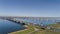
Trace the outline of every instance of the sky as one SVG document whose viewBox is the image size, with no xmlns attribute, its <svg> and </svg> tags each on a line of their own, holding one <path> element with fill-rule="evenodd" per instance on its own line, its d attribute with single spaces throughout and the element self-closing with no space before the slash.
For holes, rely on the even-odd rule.
<svg viewBox="0 0 60 34">
<path fill-rule="evenodd" d="M 60 17 L 60 0 L 0 0 L 0 16 L 27 16 L 40 17 Z"/>
</svg>

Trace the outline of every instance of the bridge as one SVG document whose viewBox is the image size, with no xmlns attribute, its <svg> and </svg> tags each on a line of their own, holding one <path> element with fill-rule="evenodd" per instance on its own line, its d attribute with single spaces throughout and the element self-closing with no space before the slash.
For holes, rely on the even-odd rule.
<svg viewBox="0 0 60 34">
<path fill-rule="evenodd" d="M 6 17 L 0 17 L 0 19 L 3 19 L 14 22 L 15 23 L 25 25 L 25 22 L 27 22 L 29 20 L 34 21 L 32 22 L 38 21 L 36 22 L 41 22 L 42 23 L 44 21 L 48 22 L 50 20 L 53 22 L 60 22 L 60 17 L 14 17 L 6 16 L 8 17 L 4 16 Z M 19 19 L 24 19 L 22 20 L 17 20 Z M 24 20 L 28 20 L 26 21 L 22 21 Z"/>
<path fill-rule="evenodd" d="M 25 23 L 23 21 L 19 20 L 9 19 L 5 19 L 7 20 L 18 24 L 25 25 Z"/>
</svg>

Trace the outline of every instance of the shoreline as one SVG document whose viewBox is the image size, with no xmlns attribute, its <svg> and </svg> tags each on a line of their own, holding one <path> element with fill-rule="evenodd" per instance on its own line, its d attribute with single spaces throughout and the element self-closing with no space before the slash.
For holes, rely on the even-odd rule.
<svg viewBox="0 0 60 34">
<path fill-rule="evenodd" d="M 20 30 L 9 33 L 7 34 L 12 34 L 17 32 L 21 32 L 29 29 L 27 27 L 29 26 L 25 25 L 24 24 L 25 29 Z"/>
<path fill-rule="evenodd" d="M 21 32 L 29 29 L 23 29 L 25 30 L 21 30 L 9 33 L 7 34 L 12 34 L 17 32 Z"/>
</svg>

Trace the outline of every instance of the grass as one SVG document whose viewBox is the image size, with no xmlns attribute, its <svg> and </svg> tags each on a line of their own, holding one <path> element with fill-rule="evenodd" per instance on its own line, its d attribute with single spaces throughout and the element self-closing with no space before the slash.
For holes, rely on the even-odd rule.
<svg viewBox="0 0 60 34">
<path fill-rule="evenodd" d="M 27 30 L 19 32 L 11 33 L 14 34 L 27 34 L 34 31 L 35 30 L 33 26 L 33 25 L 30 24 L 30 26 L 29 24 Z"/>
<path fill-rule="evenodd" d="M 38 31 L 33 34 L 60 34 L 60 33 L 56 32 L 55 32 L 44 30 L 40 31 Z"/>
<path fill-rule="evenodd" d="M 59 28 L 60 26 L 60 24 L 52 24 L 47 26 L 51 26 L 55 28 Z"/>
<path fill-rule="evenodd" d="M 60 34 L 59 32 L 49 31 L 51 30 L 46 30 L 38 29 L 40 30 L 34 33 L 35 34 Z M 51 26 L 55 28 L 56 28 L 60 27 L 60 24 L 52 24 L 47 26 Z"/>
<path fill-rule="evenodd" d="M 26 30 L 19 32 L 11 33 L 14 34 L 28 34 L 36 30 L 34 28 L 40 29 L 33 34 L 60 34 L 59 32 L 56 32 L 48 30 L 43 30 L 39 27 L 41 26 L 34 26 L 30 24 L 28 25 L 26 26 L 28 26 L 27 30 Z M 60 27 L 60 24 L 50 24 L 52 25 L 47 25 L 50 26 L 57 28 Z"/>
</svg>

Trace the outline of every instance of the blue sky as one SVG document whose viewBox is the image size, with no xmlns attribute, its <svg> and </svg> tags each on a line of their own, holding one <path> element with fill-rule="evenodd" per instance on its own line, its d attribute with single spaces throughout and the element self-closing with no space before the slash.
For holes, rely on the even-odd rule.
<svg viewBox="0 0 60 34">
<path fill-rule="evenodd" d="M 30 16 L 43 17 L 60 17 L 60 0 L 0 0 L 0 16 Z"/>
</svg>

